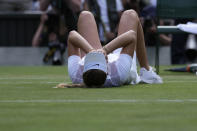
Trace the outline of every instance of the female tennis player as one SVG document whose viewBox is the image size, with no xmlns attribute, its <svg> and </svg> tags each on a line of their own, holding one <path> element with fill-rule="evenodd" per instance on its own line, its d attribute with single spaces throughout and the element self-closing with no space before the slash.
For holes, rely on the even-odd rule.
<svg viewBox="0 0 197 131">
<path fill-rule="evenodd" d="M 102 47 L 99 37 L 96 23 L 94 17 L 91 12 L 87 11 L 81 12 L 78 22 L 78 31 L 70 31 L 68 39 L 68 69 L 69 75 L 73 84 L 83 84 L 88 87 L 109 87 L 125 85 L 132 84 L 130 83 L 136 84 L 140 82 L 152 84 L 155 83 L 163 83 L 161 77 L 156 74 L 149 65 L 148 63 L 145 46 L 143 30 L 138 17 L 137 13 L 133 10 L 124 11 L 120 19 L 118 30 L 118 36 L 106 45 Z M 140 71 L 140 76 L 138 76 L 136 66 L 136 55 L 137 57 L 141 68 Z"/>
</svg>

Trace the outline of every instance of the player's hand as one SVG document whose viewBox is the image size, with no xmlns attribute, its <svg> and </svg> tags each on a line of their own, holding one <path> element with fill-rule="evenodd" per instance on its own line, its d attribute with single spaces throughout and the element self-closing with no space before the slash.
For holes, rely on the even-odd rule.
<svg viewBox="0 0 197 131">
<path fill-rule="evenodd" d="M 95 52 L 97 52 L 97 50 L 93 49 L 88 53 Z"/>
<path fill-rule="evenodd" d="M 97 48 L 97 52 L 103 53 L 107 61 L 108 61 L 108 59 L 106 51 L 102 48 L 98 49 Z"/>
</svg>

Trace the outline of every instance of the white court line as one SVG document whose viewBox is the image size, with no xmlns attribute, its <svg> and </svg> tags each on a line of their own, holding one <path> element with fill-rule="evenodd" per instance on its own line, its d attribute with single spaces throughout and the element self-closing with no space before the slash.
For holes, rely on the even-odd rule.
<svg viewBox="0 0 197 131">
<path fill-rule="evenodd" d="M 21 84 L 57 84 L 62 82 L 50 82 L 52 81 L 44 82 L 35 82 L 37 81 L 33 82 L 27 82 L 23 81 L 25 82 L 13 82 L 15 83 L 9 82 L 0 82 L 0 84 L 12 85 Z"/>
<path fill-rule="evenodd" d="M 195 102 L 196 104 L 197 100 L 197 99 L 162 99 L 148 100 L 132 99 L 105 99 L 89 100 L 68 100 L 64 99 L 66 100 L 0 100 L 0 103 L 178 103 L 191 102 Z"/>
<path fill-rule="evenodd" d="M 0 84 L 12 85 L 21 84 L 55 84 L 62 83 L 62 80 L 61 82 L 53 81 L 40 82 L 36 81 L 35 82 L 25 81 L 18 81 L 13 83 L 12 81 L 8 82 L 1 82 L 0 80 Z M 197 81 L 164 81 L 164 83 L 197 83 Z"/>
<path fill-rule="evenodd" d="M 0 80 L 48 80 L 48 79 L 54 79 L 54 78 L 64 78 L 64 77 L 60 76 L 58 77 L 56 76 L 54 77 L 54 76 L 51 76 L 51 77 L 29 77 L 29 78 L 28 77 L 7 77 L 8 78 L 4 77 L 4 78 L 0 78 Z M 66 77 L 65 78 L 66 78 Z"/>
<path fill-rule="evenodd" d="M 179 81 L 174 81 L 168 80 L 170 81 L 166 80 L 166 82 L 164 79 L 164 84 L 165 82 L 170 83 L 188 83 L 192 82 L 193 83 L 197 83 L 197 81 L 195 80 L 181 81 L 183 80 Z"/>
</svg>

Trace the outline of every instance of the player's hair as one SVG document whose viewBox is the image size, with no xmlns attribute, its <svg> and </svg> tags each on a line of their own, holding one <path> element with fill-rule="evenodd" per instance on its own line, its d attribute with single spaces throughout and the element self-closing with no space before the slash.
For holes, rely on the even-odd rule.
<svg viewBox="0 0 197 131">
<path fill-rule="evenodd" d="M 107 75 L 104 71 L 97 69 L 92 69 L 90 70 L 89 70 L 84 73 L 83 74 L 83 78 L 84 84 L 88 87 L 98 87 L 96 88 L 102 87 L 102 86 L 105 82 Z"/>
</svg>

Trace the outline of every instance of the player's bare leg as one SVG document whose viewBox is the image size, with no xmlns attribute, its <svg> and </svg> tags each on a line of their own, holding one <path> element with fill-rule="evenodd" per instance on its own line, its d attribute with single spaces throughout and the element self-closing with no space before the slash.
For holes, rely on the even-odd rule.
<svg viewBox="0 0 197 131">
<path fill-rule="evenodd" d="M 81 36 L 86 39 L 91 46 L 95 49 L 99 49 L 102 48 L 102 45 L 101 45 L 99 37 L 98 32 L 97 26 L 93 15 L 91 12 L 87 11 L 82 11 L 84 12 L 81 12 L 79 17 L 78 24 L 78 31 Z M 83 51 L 82 53 L 81 51 L 82 55 L 83 57 L 84 55 Z"/>
<path fill-rule="evenodd" d="M 149 70 L 149 66 L 147 58 L 146 49 L 145 47 L 144 36 L 141 24 L 137 14 L 134 10 L 128 10 L 124 12 L 121 17 L 118 30 L 118 35 L 120 35 L 130 30 L 134 30 L 132 31 L 136 32 L 137 39 L 136 48 L 135 46 L 136 50 L 137 56 L 140 66 L 146 68 L 148 70 Z"/>
</svg>

